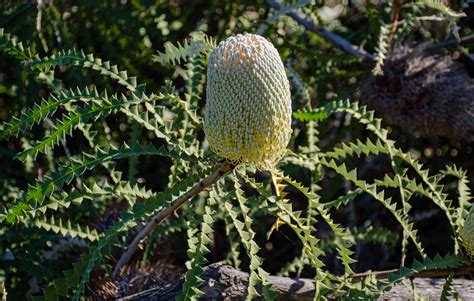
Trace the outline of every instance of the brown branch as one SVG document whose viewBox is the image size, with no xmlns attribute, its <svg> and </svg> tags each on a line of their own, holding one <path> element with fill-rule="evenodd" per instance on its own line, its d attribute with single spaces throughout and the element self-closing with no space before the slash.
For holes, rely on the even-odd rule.
<svg viewBox="0 0 474 301">
<path fill-rule="evenodd" d="M 397 29 L 399 22 L 398 17 L 399 19 L 399 13 L 401 8 L 401 4 L 400 0 L 394 0 L 392 1 L 393 5 L 393 8 L 391 17 L 392 21 L 392 27 L 389 33 L 388 38 L 388 43 L 390 46 L 390 44 Z"/>
<path fill-rule="evenodd" d="M 362 58 L 367 61 L 373 61 L 373 55 L 358 47 L 352 44 L 345 39 L 327 30 L 316 25 L 313 21 L 303 14 L 297 12 L 292 10 L 286 14 L 303 26 L 308 30 L 317 34 L 325 40 L 345 52 L 351 55 Z M 267 3 L 271 6 L 276 9 L 280 9 L 282 5 L 279 1 L 273 0 L 267 0 Z"/>
<path fill-rule="evenodd" d="M 113 279 L 119 274 L 120 270 L 130 259 L 136 250 L 139 243 L 149 234 L 158 227 L 160 223 L 174 213 L 190 199 L 209 186 L 215 183 L 226 174 L 233 170 L 234 166 L 228 163 L 225 163 L 210 175 L 198 183 L 190 190 L 178 198 L 172 205 L 157 213 L 136 236 L 125 252 L 121 257 L 117 263 L 112 274 Z"/>
<path fill-rule="evenodd" d="M 207 266 L 201 278 L 205 281 L 198 287 L 204 294 L 199 300 L 244 300 L 246 296 L 249 274 L 238 270 L 220 262 Z M 268 281 L 272 284 L 272 289 L 279 293 L 278 300 L 313 300 L 315 292 L 314 279 L 305 279 L 301 278 L 297 279 L 287 277 L 269 276 Z M 124 298 L 119 300 L 147 300 L 151 301 L 168 300 L 173 300 L 182 293 L 184 278 L 164 287 L 156 287 Z M 410 284 L 416 287 L 416 291 L 422 296 L 426 296 L 432 299 L 439 299 L 444 281 L 443 279 L 420 278 L 415 278 Z M 453 286 L 461 297 L 470 300 L 474 298 L 474 281 L 465 279 L 453 279 Z M 392 298 L 407 300 L 413 300 L 413 293 L 402 282 L 393 287 L 390 291 L 384 294 L 381 299 L 386 300 Z M 389 271 L 381 271 L 379 275 L 387 275 Z M 417 276 L 427 277 L 424 273 L 419 273 Z M 335 296 L 326 296 L 331 299 L 338 298 Z M 257 287 L 257 291 L 261 291 L 261 287 Z M 446 270 L 448 273 L 442 277 L 449 275 L 449 270 Z"/>
</svg>

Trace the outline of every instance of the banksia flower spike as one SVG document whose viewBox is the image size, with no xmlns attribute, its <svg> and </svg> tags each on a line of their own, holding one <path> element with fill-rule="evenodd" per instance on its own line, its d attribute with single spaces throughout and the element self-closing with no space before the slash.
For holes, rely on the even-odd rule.
<svg viewBox="0 0 474 301">
<path fill-rule="evenodd" d="M 289 86 L 282 61 L 275 47 L 263 37 L 253 34 L 238 35 L 223 41 L 214 49 L 209 58 L 207 70 L 207 99 L 205 114 L 204 130 L 212 150 L 233 164 L 246 163 L 261 169 L 272 169 L 284 154 L 291 135 L 291 102 Z"/>
<path fill-rule="evenodd" d="M 464 223 L 464 225 L 460 232 L 462 241 L 465 248 L 467 252 L 467 254 L 474 263 L 474 203 L 471 207 L 470 211 Z"/>
</svg>

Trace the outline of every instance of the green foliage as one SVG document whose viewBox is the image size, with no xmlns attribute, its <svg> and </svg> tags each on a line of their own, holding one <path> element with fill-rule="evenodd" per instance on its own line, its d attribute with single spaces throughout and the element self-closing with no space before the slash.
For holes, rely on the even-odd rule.
<svg viewBox="0 0 474 301">
<path fill-rule="evenodd" d="M 379 228 L 375 228 L 371 226 L 366 227 L 368 228 L 355 228 L 347 229 L 346 239 L 350 241 L 353 244 L 360 242 L 378 244 L 386 246 L 394 246 L 397 244 L 399 237 L 398 235 L 386 229 Z M 337 246 L 335 242 L 336 237 L 332 237 L 321 243 L 321 248 L 325 251 L 333 249 Z"/>
<path fill-rule="evenodd" d="M 99 71 L 102 75 L 110 77 L 131 91 L 135 91 L 137 87 L 136 77 L 128 77 L 127 72 L 118 70 L 117 65 L 113 65 L 108 61 L 103 62 L 101 58 L 95 58 L 93 54 L 86 55 L 83 51 L 70 50 L 64 51 L 64 50 L 48 57 L 40 58 L 38 56 L 32 59 L 24 61 L 24 64 L 32 68 L 34 67 L 46 71 L 53 69 L 58 66 L 66 66 L 70 65 L 75 66 L 79 66 Z"/>
<path fill-rule="evenodd" d="M 450 269 L 463 265 L 459 232 L 472 204 L 470 165 L 452 158 L 423 156 L 428 147 L 422 139 L 408 139 L 359 102 L 357 88 L 366 76 L 383 74 L 384 59 L 401 39 L 429 32 L 435 42 L 435 29 L 422 23 L 434 9 L 455 37 L 462 13 L 437 0 L 402 4 L 397 25 L 391 18 L 394 2 L 371 3 L 354 15 L 352 7 L 342 14 L 306 0 L 282 3 L 280 9 L 271 9 L 262 1 L 243 1 L 236 3 L 153 4 L 141 1 L 103 2 L 89 1 L 73 6 L 65 2 L 7 3 L 0 13 L 0 44 L 0 200 L 0 295 L 8 293 L 14 299 L 36 298 L 46 300 L 102 298 L 89 285 L 104 282 L 112 266 L 147 221 L 216 171 L 221 160 L 210 151 L 202 129 L 207 57 L 220 40 L 234 33 L 259 32 L 272 42 L 282 56 L 292 88 L 294 118 L 292 139 L 286 154 L 273 171 L 261 171 L 240 165 L 214 185 L 206 188 L 150 234 L 126 270 L 153 264 L 162 254 L 161 239 L 170 237 L 188 244 L 182 248 L 172 248 L 171 261 L 186 262 L 183 289 L 178 300 L 195 300 L 203 295 L 201 277 L 207 264 L 218 258 L 249 273 L 247 298 L 272 300 L 278 297 L 268 280 L 269 272 L 287 276 L 312 277 L 316 282 L 315 300 L 329 298 L 376 299 L 402 280 L 431 269 Z M 333 49 L 333 45 L 287 16 L 292 10 L 305 15 L 305 19 L 375 53 L 373 64 L 362 65 L 360 60 Z M 353 273 L 376 268 L 391 268 L 399 261 L 400 272 L 381 280 L 372 275 L 354 280 Z M 434 210 L 439 225 L 436 242 L 419 216 Z M 450 275 L 443 288 L 442 299 L 456 298 Z M 363 262 L 367 244 L 384 250 L 367 256 L 375 259 Z M 33 278 L 40 290 L 27 295 Z M 472 147 L 461 143 L 457 149 Z"/>
<path fill-rule="evenodd" d="M 233 208 L 232 204 L 228 202 L 224 203 L 228 214 L 231 218 L 235 228 L 238 233 L 250 259 L 250 276 L 248 282 L 248 293 L 247 298 L 252 299 L 260 295 L 259 294 L 256 289 L 257 284 L 262 284 L 263 288 L 262 290 L 265 300 L 272 300 L 276 297 L 274 292 L 271 291 L 271 286 L 266 278 L 268 274 L 260 267 L 263 261 L 257 254 L 260 249 L 254 240 L 255 234 L 251 227 L 252 223 L 252 219 L 248 215 L 250 208 L 245 204 L 243 192 L 240 186 L 238 179 L 234 179 L 235 196 L 238 202 L 243 219 L 243 222 L 238 219 L 239 212 Z"/>
<path fill-rule="evenodd" d="M 176 47 L 174 44 L 169 42 L 165 44 L 165 53 L 158 53 L 158 55 L 154 56 L 153 59 L 159 62 L 163 63 L 174 64 L 178 64 L 191 58 L 199 57 L 201 54 L 210 52 L 216 45 L 215 40 L 203 34 L 201 35 L 195 35 L 190 39 L 186 40 L 182 45 L 179 42 Z"/>
<path fill-rule="evenodd" d="M 178 300 L 195 300 L 204 294 L 197 287 L 204 281 L 198 277 L 204 272 L 202 268 L 207 261 L 204 256 L 210 251 L 207 247 L 213 240 L 209 237 L 213 234 L 212 225 L 213 221 L 211 208 L 206 206 L 204 215 L 202 217 L 202 222 L 199 236 L 195 237 L 198 231 L 197 229 L 192 227 L 188 221 L 188 256 L 190 260 L 188 261 L 187 266 L 188 270 L 185 277 L 185 281 L 183 285 L 183 295 L 178 298 Z"/>
<path fill-rule="evenodd" d="M 386 175 L 383 181 L 377 180 L 375 185 L 368 185 L 357 179 L 357 170 L 355 169 L 348 171 L 344 165 L 339 166 L 334 159 L 328 160 L 324 158 L 321 161 L 322 164 L 333 169 L 340 174 L 354 182 L 362 190 L 373 195 L 378 200 L 382 202 L 396 217 L 404 228 L 409 233 L 412 227 L 408 222 L 408 217 L 403 217 L 411 208 L 406 199 L 403 203 L 402 211 L 396 209 L 390 199 L 384 200 L 384 192 L 377 192 L 377 185 L 381 186 L 399 188 L 409 191 L 419 193 L 429 198 L 444 211 L 453 229 L 453 233 L 457 233 L 459 220 L 455 218 L 455 212 L 451 207 L 453 202 L 447 198 L 447 194 L 443 192 L 444 187 L 439 184 L 441 176 L 429 176 L 429 172 L 423 169 L 421 164 L 411 158 L 410 154 L 404 152 L 400 149 L 394 148 L 395 142 L 387 138 L 387 131 L 381 127 L 381 120 L 374 117 L 373 112 L 367 112 L 366 108 L 346 101 L 344 102 L 333 102 L 314 112 L 295 112 L 295 117 L 305 120 L 311 120 L 320 118 L 320 110 L 327 113 L 339 110 L 349 112 L 363 124 L 365 124 L 367 129 L 375 134 L 379 140 L 374 143 L 370 139 L 365 142 L 357 141 L 357 144 L 352 143 L 348 145 L 344 144 L 342 147 L 330 152 L 330 158 L 334 158 L 365 154 L 365 155 L 372 154 L 384 153 L 390 156 L 394 164 L 392 164 L 394 171 L 397 175 L 398 179 L 393 179 Z M 416 179 L 410 178 L 407 174 L 407 169 L 399 167 L 400 160 L 412 168 L 421 179 L 424 185 L 420 184 L 416 184 Z M 410 236 L 420 253 L 423 254 L 422 247 L 417 241 L 415 231 Z M 455 249 L 458 250 L 459 238 L 455 238 Z"/>
<path fill-rule="evenodd" d="M 376 64 L 372 71 L 373 74 L 377 76 L 383 76 L 383 72 L 382 68 L 384 64 L 384 59 L 386 58 L 389 48 L 389 44 L 387 40 L 388 40 L 390 29 L 391 31 L 391 26 L 383 25 L 380 28 L 379 39 L 377 49 L 376 48 L 377 51 L 375 55 Z"/>
<path fill-rule="evenodd" d="M 27 48 L 24 47 L 22 42 L 18 42 L 16 38 L 12 37 L 11 36 L 10 34 L 6 33 L 5 32 L 4 28 L 0 28 L 0 46 L 2 50 L 16 58 L 20 60 L 30 59 L 32 57 L 32 53 L 31 49 L 27 47 Z"/>
<path fill-rule="evenodd" d="M 413 264 L 411 268 L 406 267 L 402 267 L 398 273 L 389 274 L 388 279 L 389 283 L 383 286 L 383 290 L 387 290 L 393 285 L 398 282 L 419 272 L 427 270 L 441 269 L 454 268 L 459 266 L 464 263 L 465 259 L 459 256 L 453 255 L 448 254 L 443 257 L 438 254 L 432 259 L 425 257 L 422 262 L 414 260 Z"/>
<path fill-rule="evenodd" d="M 81 159 L 73 162 L 70 166 L 63 167 L 60 171 L 52 173 L 51 176 L 47 176 L 44 181 L 36 181 L 35 185 L 30 187 L 22 197 L 18 200 L 16 205 L 10 209 L 5 219 L 11 223 L 16 222 L 20 217 L 25 215 L 30 212 L 36 212 L 36 209 L 41 206 L 46 197 L 50 196 L 56 189 L 60 189 L 66 184 L 70 183 L 74 177 L 82 175 L 86 171 L 94 168 L 99 164 L 110 160 L 123 158 L 131 156 L 148 155 L 156 155 L 167 156 L 184 159 L 186 157 L 181 157 L 174 151 L 169 151 L 164 147 L 156 148 L 151 144 L 145 147 L 135 144 L 132 148 L 124 144 L 119 148 L 112 148 L 108 151 L 104 151 L 99 148 L 95 154 L 90 154 L 84 153 Z"/>
<path fill-rule="evenodd" d="M 94 241 L 98 240 L 99 236 L 95 229 L 91 230 L 87 227 L 82 230 L 80 225 L 72 226 L 69 220 L 65 225 L 62 219 L 55 220 L 54 215 L 49 219 L 45 219 L 47 218 L 41 219 L 42 218 L 35 219 L 34 224 L 35 227 L 42 228 L 47 231 L 51 231 L 62 236 L 67 237 L 78 237 L 82 239 L 87 239 L 90 241 Z"/>
<path fill-rule="evenodd" d="M 440 300 L 442 301 L 453 300 L 453 299 L 457 301 L 460 300 L 462 300 L 458 295 L 455 289 L 452 285 L 452 282 L 453 278 L 451 274 L 446 280 L 441 293 Z"/>
<path fill-rule="evenodd" d="M 336 248 L 340 256 L 341 261 L 345 268 L 345 273 L 353 273 L 352 269 L 350 268 L 350 264 L 355 262 L 350 256 L 354 253 L 348 249 L 350 243 L 348 238 L 341 227 L 333 222 L 328 211 L 327 210 L 324 205 L 319 202 L 319 196 L 310 192 L 310 190 L 299 183 L 295 181 L 288 177 L 281 175 L 277 175 L 282 180 L 290 184 L 299 191 L 307 198 L 309 203 L 309 207 L 315 208 L 317 212 L 321 217 L 329 226 L 334 233 L 335 237 L 335 242 Z"/>
<path fill-rule="evenodd" d="M 35 104 L 33 108 L 29 108 L 22 112 L 19 118 L 14 116 L 9 123 L 3 125 L 1 138 L 5 139 L 13 135 L 17 136 L 20 132 L 22 133 L 32 128 L 36 124 L 38 124 L 56 112 L 59 106 L 76 101 L 87 101 L 87 99 L 99 98 L 99 95 L 97 91 L 93 91 L 92 95 L 86 87 L 87 90 L 83 91 L 78 90 L 76 92 L 72 90 L 68 91 L 62 91 L 60 96 L 50 95 L 48 99 L 40 102 L 40 104 Z"/>
<path fill-rule="evenodd" d="M 467 15 L 464 13 L 460 13 L 453 10 L 446 4 L 446 2 L 439 0 L 422 0 L 421 3 L 431 8 L 439 11 L 444 13 L 449 16 L 452 17 L 457 18 L 464 17 Z"/>
<path fill-rule="evenodd" d="M 448 254 L 443 257 L 437 254 L 433 259 L 426 257 L 422 261 L 414 260 L 414 261 L 411 267 L 401 267 L 398 273 L 390 273 L 388 276 L 388 280 L 378 280 L 374 277 L 368 276 L 359 283 L 354 283 L 349 292 L 349 298 L 373 300 L 377 300 L 383 292 L 386 292 L 392 288 L 395 284 L 416 274 L 417 273 L 429 270 L 455 268 L 464 263 L 464 258 L 454 255 Z"/>
</svg>

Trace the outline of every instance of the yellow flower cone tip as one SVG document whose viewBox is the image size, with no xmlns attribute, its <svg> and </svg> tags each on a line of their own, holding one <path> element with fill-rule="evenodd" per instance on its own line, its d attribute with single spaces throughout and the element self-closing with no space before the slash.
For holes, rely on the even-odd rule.
<svg viewBox="0 0 474 301">
<path fill-rule="evenodd" d="M 234 164 L 247 163 L 261 169 L 272 169 L 284 154 L 292 132 L 291 127 L 291 101 L 289 85 L 282 61 L 275 47 L 263 37 L 253 34 L 238 35 L 222 40 L 209 57 L 207 72 L 207 100 L 205 112 L 204 130 L 212 150 Z"/>
<path fill-rule="evenodd" d="M 471 207 L 470 211 L 466 219 L 463 227 L 460 234 L 461 234 L 461 238 L 462 240 L 468 256 L 470 257 L 473 262 L 474 260 L 474 203 Z"/>
</svg>

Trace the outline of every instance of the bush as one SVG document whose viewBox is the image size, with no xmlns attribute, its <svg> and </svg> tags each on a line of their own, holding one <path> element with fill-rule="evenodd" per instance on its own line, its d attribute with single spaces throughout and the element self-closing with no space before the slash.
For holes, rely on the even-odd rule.
<svg viewBox="0 0 474 301">
<path fill-rule="evenodd" d="M 267 273 L 313 277 L 319 285 L 315 297 L 333 296 L 375 299 L 398 282 L 426 269 L 448 269 L 467 263 L 460 233 L 471 204 L 469 158 L 472 146 L 469 142 L 436 142 L 441 153 L 433 157 L 430 153 L 438 151 L 430 140 L 403 133 L 396 126 L 384 122 L 362 104 L 358 87 L 370 76 L 383 76 L 384 59 L 393 45 L 408 38 L 436 43 L 460 25 L 458 35 L 470 33 L 460 14 L 437 1 L 403 3 L 396 1 L 352 7 L 315 5 L 308 1 L 298 1 L 275 8 L 275 1 L 209 2 L 155 4 L 150 1 L 82 1 L 77 6 L 66 1 L 8 2 L 0 10 L 0 118 L 5 120 L 0 131 L 1 143 L 0 276 L 8 295 L 15 299 L 41 295 L 46 299 L 93 297 L 96 292 L 86 289 L 89 281 L 101 281 L 100 274 L 117 274 L 130 257 L 118 262 L 123 253 L 132 255 L 138 244 L 130 244 L 134 237 L 147 238 L 131 261 L 151 264 L 162 251 L 162 238 L 174 237 L 170 258 L 177 267 L 187 265 L 182 297 L 186 301 L 203 295 L 199 288 L 204 265 L 220 259 L 250 273 L 247 298 L 275 298 Z M 264 35 L 279 50 L 292 88 L 293 133 L 287 152 L 274 170 L 258 170 L 246 164 L 232 165 L 210 151 L 203 129 L 207 59 L 219 40 L 244 31 Z M 361 280 L 351 277 L 355 272 L 401 266 L 400 272 L 382 280 L 368 276 Z M 144 227 L 150 219 L 162 222 L 159 227 Z M 353 45 L 364 44 L 368 52 L 347 45 L 349 39 Z M 449 33 L 439 36 L 441 26 Z"/>
</svg>

